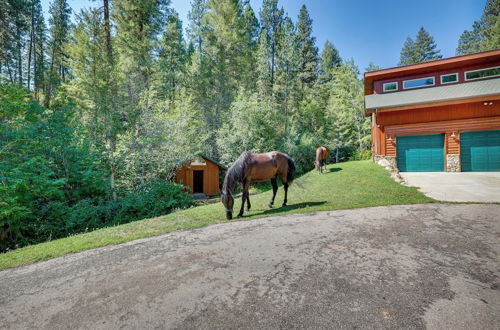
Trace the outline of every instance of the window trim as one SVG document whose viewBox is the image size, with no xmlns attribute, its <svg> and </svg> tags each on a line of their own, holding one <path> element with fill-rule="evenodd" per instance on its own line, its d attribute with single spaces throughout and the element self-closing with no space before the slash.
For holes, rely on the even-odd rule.
<svg viewBox="0 0 500 330">
<path fill-rule="evenodd" d="M 500 76 L 500 74 L 493 75 L 491 76 L 475 78 L 467 78 L 467 73 L 475 72 L 480 71 L 500 68 L 500 66 L 496 66 L 494 67 L 490 67 L 473 70 L 467 71 L 464 72 L 464 79 L 465 81 L 469 81 L 483 79 L 491 78 Z"/>
<path fill-rule="evenodd" d="M 457 71 L 456 73 L 452 73 L 444 74 L 440 75 L 440 84 L 442 85 L 447 84 L 458 83 L 459 81 L 459 75 Z M 454 75 L 456 77 L 456 81 L 447 82 L 443 82 L 443 77 L 446 76 L 451 76 L 449 75 Z"/>
<path fill-rule="evenodd" d="M 403 89 L 408 89 L 423 88 L 433 86 L 435 86 L 436 81 L 435 76 L 427 76 L 429 77 L 424 77 L 408 80 L 404 80 L 402 84 L 403 85 Z M 414 80 L 430 79 L 428 78 L 432 78 L 433 82 L 432 84 L 420 86 L 410 87 L 405 87 L 404 84 L 405 82 L 416 81 Z"/>
<path fill-rule="evenodd" d="M 391 82 L 383 83 L 383 90 L 384 94 L 386 92 L 395 92 L 399 90 L 399 85 L 398 81 L 394 81 L 396 82 Z M 385 86 L 389 84 L 396 84 L 396 89 L 392 90 L 387 90 L 386 91 Z"/>
</svg>

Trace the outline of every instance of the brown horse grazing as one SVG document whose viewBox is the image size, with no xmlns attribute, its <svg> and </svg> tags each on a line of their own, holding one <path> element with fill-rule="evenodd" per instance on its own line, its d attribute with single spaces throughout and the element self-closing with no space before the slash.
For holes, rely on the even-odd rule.
<svg viewBox="0 0 500 330">
<path fill-rule="evenodd" d="M 284 187 L 285 194 L 283 206 L 286 206 L 287 200 L 287 191 L 294 178 L 295 172 L 295 165 L 292 159 L 286 154 L 275 151 L 265 153 L 259 153 L 243 152 L 235 162 L 228 170 L 223 183 L 221 200 L 225 208 L 227 219 L 232 219 L 234 200 L 232 193 L 234 187 L 237 183 L 241 183 L 242 191 L 242 204 L 238 217 L 243 216 L 245 200 L 247 203 L 247 211 L 251 207 L 248 190 L 251 183 L 271 180 L 273 191 L 273 195 L 268 207 L 273 207 L 275 197 L 278 189 L 277 178 L 279 177 Z"/>
<path fill-rule="evenodd" d="M 315 167 L 318 172 L 321 173 L 322 173 L 323 169 L 323 166 L 326 166 L 326 161 L 328 154 L 326 147 L 322 146 L 321 146 L 316 149 L 316 158 L 314 162 Z"/>
</svg>

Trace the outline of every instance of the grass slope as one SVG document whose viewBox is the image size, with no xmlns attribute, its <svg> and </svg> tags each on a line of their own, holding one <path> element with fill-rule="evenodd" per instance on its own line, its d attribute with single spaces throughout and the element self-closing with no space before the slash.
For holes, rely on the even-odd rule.
<svg viewBox="0 0 500 330">
<path fill-rule="evenodd" d="M 276 208 L 270 210 L 267 205 L 273 192 L 268 191 L 251 196 L 252 211 L 245 213 L 243 220 L 295 213 L 389 205 L 425 203 L 434 201 L 419 192 L 415 188 L 401 186 L 392 180 L 387 171 L 369 161 L 357 161 L 331 165 L 327 166 L 327 172 L 320 175 L 313 171 L 308 173 L 296 180 L 289 190 L 288 206 L 280 207 L 283 200 L 283 191 L 280 186 L 275 202 Z M 28 264 L 57 257 L 68 254 L 102 246 L 121 243 L 141 238 L 163 234 L 176 230 L 200 227 L 211 224 L 227 222 L 223 206 L 219 202 L 173 213 L 165 216 L 133 222 L 128 224 L 107 228 L 35 245 L 0 254 L 0 269 Z M 240 199 L 235 200 L 235 215 L 239 211 Z"/>
</svg>

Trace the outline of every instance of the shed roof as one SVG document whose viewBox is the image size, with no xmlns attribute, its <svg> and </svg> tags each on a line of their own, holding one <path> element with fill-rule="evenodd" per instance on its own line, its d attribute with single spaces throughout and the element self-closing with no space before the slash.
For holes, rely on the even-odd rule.
<svg viewBox="0 0 500 330">
<path fill-rule="evenodd" d="M 217 161 L 212 158 L 205 155 L 201 153 L 197 154 L 196 155 L 196 156 L 201 157 L 213 163 L 223 170 L 227 170 L 228 168 L 228 167 L 221 163 Z M 176 163 L 176 167 L 181 167 L 187 163 L 188 162 L 192 160 L 193 159 L 189 159 L 185 158 L 186 159 L 178 160 Z"/>
<path fill-rule="evenodd" d="M 220 167 L 221 169 L 226 170 L 228 169 L 228 167 L 217 161 L 203 154 L 199 154 L 197 155 L 205 159 L 214 163 Z"/>
</svg>

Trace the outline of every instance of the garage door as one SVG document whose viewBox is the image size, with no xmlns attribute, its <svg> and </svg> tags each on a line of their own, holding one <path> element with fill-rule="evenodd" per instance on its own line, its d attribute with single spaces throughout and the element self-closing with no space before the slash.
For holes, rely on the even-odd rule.
<svg viewBox="0 0 500 330">
<path fill-rule="evenodd" d="M 435 172 L 444 171 L 444 134 L 434 134 L 432 135 L 398 136 L 397 139 L 397 164 L 400 171 L 405 172 Z"/>
<path fill-rule="evenodd" d="M 491 131 L 465 132 L 461 133 L 460 142 L 461 161 L 462 165 L 462 171 L 500 171 L 500 130 L 493 130 Z"/>
</svg>

